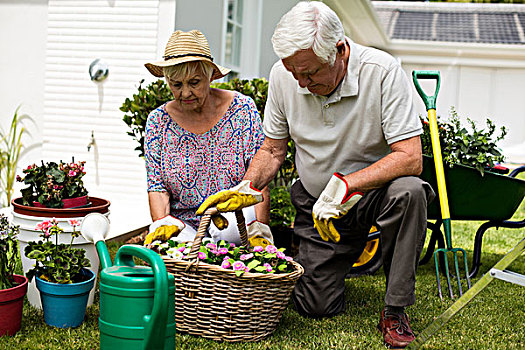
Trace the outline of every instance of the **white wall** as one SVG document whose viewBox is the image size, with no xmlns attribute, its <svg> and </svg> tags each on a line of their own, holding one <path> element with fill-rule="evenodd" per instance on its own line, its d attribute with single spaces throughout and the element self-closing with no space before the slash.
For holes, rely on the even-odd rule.
<svg viewBox="0 0 525 350">
<path fill-rule="evenodd" d="M 42 138 L 40 131 L 43 126 L 44 85 L 45 57 L 47 29 L 47 0 L 21 0 L 19 1 L 5 1 L 0 3 L 0 45 L 1 49 L 0 60 L 0 74 L 2 78 L 0 82 L 0 126 L 6 131 L 17 107 L 21 106 L 19 113 L 31 116 L 34 123 L 27 120 L 26 125 L 31 133 L 31 137 L 27 137 L 23 139 L 25 146 L 32 146 L 32 148 L 23 154 L 19 164 L 24 164 L 40 158 L 40 149 Z"/>
<path fill-rule="evenodd" d="M 111 235 L 118 235 L 150 223 L 146 189 L 146 179 L 143 161 L 134 150 L 136 143 L 126 134 L 128 128 L 122 120 L 123 114 L 119 109 L 125 98 L 135 93 L 140 79 L 154 80 L 142 64 L 148 61 L 158 59 L 163 52 L 166 39 L 173 30 L 175 17 L 175 0 L 155 0 L 139 1 L 129 0 L 57 1 L 22 1 L 16 2 L 0 2 L 0 14 L 1 32 L 10 34 L 0 36 L 0 44 L 2 48 L 0 74 L 3 78 L 0 99 L 1 123 L 6 124 L 18 103 L 24 102 L 24 111 L 33 116 L 38 123 L 31 143 L 37 143 L 36 149 L 21 161 L 21 166 L 40 161 L 86 160 L 85 184 L 91 196 L 103 197 L 111 201 Z M 91 82 L 88 72 L 89 65 L 97 57 L 109 64 L 109 76 L 103 83 Z M 93 130 L 97 146 L 88 151 L 87 146 L 91 139 Z"/>
<path fill-rule="evenodd" d="M 441 74 L 441 86 L 437 101 L 437 115 L 448 116 L 452 105 L 465 121 L 467 117 L 477 122 L 480 127 L 484 127 L 487 118 L 495 122 L 497 127 L 506 126 L 508 133 L 500 146 L 505 147 L 516 145 L 525 141 L 525 99 L 523 98 L 525 90 L 525 69 L 480 67 L 449 65 L 424 65 L 402 64 L 410 78 L 412 70 L 439 70 Z M 421 114 L 426 114 L 424 104 L 414 90 L 416 106 Z M 429 94 L 433 91 L 433 84 L 427 84 L 426 87 Z"/>
</svg>

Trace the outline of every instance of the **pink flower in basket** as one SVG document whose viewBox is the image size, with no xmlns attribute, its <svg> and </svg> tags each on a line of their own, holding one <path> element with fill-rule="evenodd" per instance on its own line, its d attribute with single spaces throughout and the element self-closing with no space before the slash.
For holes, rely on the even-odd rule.
<svg viewBox="0 0 525 350">
<path fill-rule="evenodd" d="M 271 272 L 273 270 L 271 265 L 267 263 L 265 263 L 264 262 L 263 267 L 265 267 L 267 272 Z"/>
<path fill-rule="evenodd" d="M 254 254 L 252 253 L 248 253 L 250 254 L 242 254 L 240 257 L 241 260 L 243 261 L 253 258 Z"/>
<path fill-rule="evenodd" d="M 237 271 L 244 270 L 245 270 L 246 266 L 245 265 L 242 261 L 237 261 L 233 263 L 233 270 Z"/>
<path fill-rule="evenodd" d="M 216 253 L 219 255 L 224 255 L 228 254 L 228 249 L 226 248 L 219 248 L 218 252 Z"/>
<path fill-rule="evenodd" d="M 211 250 L 216 250 L 217 246 L 213 243 L 208 243 L 207 245 L 206 243 L 206 248 L 210 249 Z"/>
<path fill-rule="evenodd" d="M 204 252 L 198 252 L 198 258 L 202 260 L 206 259 L 207 256 L 206 255 Z"/>
<path fill-rule="evenodd" d="M 281 251 L 277 251 L 276 253 L 276 257 L 280 259 L 286 259 L 286 255 Z"/>
<path fill-rule="evenodd" d="M 221 267 L 225 269 L 229 269 L 231 267 L 231 263 L 227 260 L 224 260 L 221 265 Z"/>
<path fill-rule="evenodd" d="M 268 253 L 273 254 L 277 252 L 278 251 L 276 247 L 273 245 L 268 245 L 267 247 L 266 245 L 265 251 Z"/>
<path fill-rule="evenodd" d="M 265 249 L 261 246 L 255 246 L 253 249 L 254 252 L 261 252 Z"/>
</svg>

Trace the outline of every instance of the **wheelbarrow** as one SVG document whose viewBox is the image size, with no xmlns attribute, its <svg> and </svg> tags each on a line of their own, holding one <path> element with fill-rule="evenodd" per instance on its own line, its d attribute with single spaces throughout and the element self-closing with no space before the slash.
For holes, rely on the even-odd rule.
<svg viewBox="0 0 525 350">
<path fill-rule="evenodd" d="M 445 165 L 444 170 L 447 180 L 450 211 L 451 220 L 485 221 L 477 230 L 473 250 L 472 264 L 470 270 L 470 278 L 476 277 L 481 263 L 482 240 L 484 234 L 490 227 L 521 228 L 525 227 L 525 218 L 516 221 L 508 220 L 513 216 L 525 197 L 525 181 L 515 177 L 520 173 L 525 171 L 525 166 L 518 167 L 508 175 L 500 174 L 488 171 L 482 176 L 476 168 L 457 164 L 452 167 Z M 431 259 L 435 246 L 444 247 L 444 236 L 441 230 L 442 222 L 440 215 L 438 203 L 434 202 L 428 206 L 428 220 L 436 220 L 435 223 L 429 222 L 428 226 L 432 233 L 425 256 L 421 259 L 420 264 L 425 264 Z M 431 157 L 424 156 L 423 171 L 420 177 L 427 182 L 436 190 L 437 186 L 433 162 Z"/>
</svg>

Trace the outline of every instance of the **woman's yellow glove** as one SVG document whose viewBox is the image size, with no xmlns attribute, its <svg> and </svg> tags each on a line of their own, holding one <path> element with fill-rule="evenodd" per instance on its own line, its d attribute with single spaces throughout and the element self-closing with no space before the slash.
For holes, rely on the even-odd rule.
<svg viewBox="0 0 525 350">
<path fill-rule="evenodd" d="M 174 225 L 169 225 L 171 226 L 163 226 L 159 227 L 153 232 L 149 233 L 146 237 L 144 244 L 145 245 L 151 244 L 154 241 L 158 240 L 164 242 L 168 240 L 170 238 L 175 235 L 175 236 L 179 234 L 180 232 L 180 228 Z"/>
<path fill-rule="evenodd" d="M 229 222 L 228 221 L 225 217 L 220 214 L 216 214 L 218 215 L 213 215 L 211 218 L 216 227 L 220 230 L 224 230 L 225 229 L 229 226 Z"/>
<path fill-rule="evenodd" d="M 250 186 L 252 181 L 244 180 L 236 186 L 228 190 L 222 190 L 208 197 L 200 206 L 196 211 L 196 215 L 203 215 L 206 210 L 214 205 L 219 212 L 228 212 L 238 210 L 261 202 L 263 199 L 262 192 Z"/>
<path fill-rule="evenodd" d="M 273 245 L 274 240 L 269 226 L 256 220 L 247 225 L 247 234 L 249 243 L 251 247 L 260 246 L 264 248 L 269 245 Z"/>
<path fill-rule="evenodd" d="M 184 229 L 186 225 L 178 219 L 169 215 L 153 222 L 149 227 L 149 232 L 144 241 L 144 245 L 149 245 L 154 241 L 159 240 L 163 242 L 167 241 L 170 237 L 176 236 Z"/>
</svg>

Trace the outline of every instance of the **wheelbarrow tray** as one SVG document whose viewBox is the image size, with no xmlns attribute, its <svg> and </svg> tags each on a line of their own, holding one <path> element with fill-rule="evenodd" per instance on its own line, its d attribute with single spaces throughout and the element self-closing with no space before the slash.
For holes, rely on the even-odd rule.
<svg viewBox="0 0 525 350">
<path fill-rule="evenodd" d="M 452 167 L 445 164 L 444 171 L 451 219 L 460 220 L 506 220 L 512 217 L 525 196 L 525 181 L 512 177 L 485 171 L 483 176 L 473 167 L 457 164 Z M 420 177 L 431 185 L 435 193 L 438 193 L 434 161 L 433 157 L 424 156 L 423 163 L 423 171 Z M 438 196 L 428 207 L 428 219 L 437 219 L 441 218 Z"/>
</svg>

